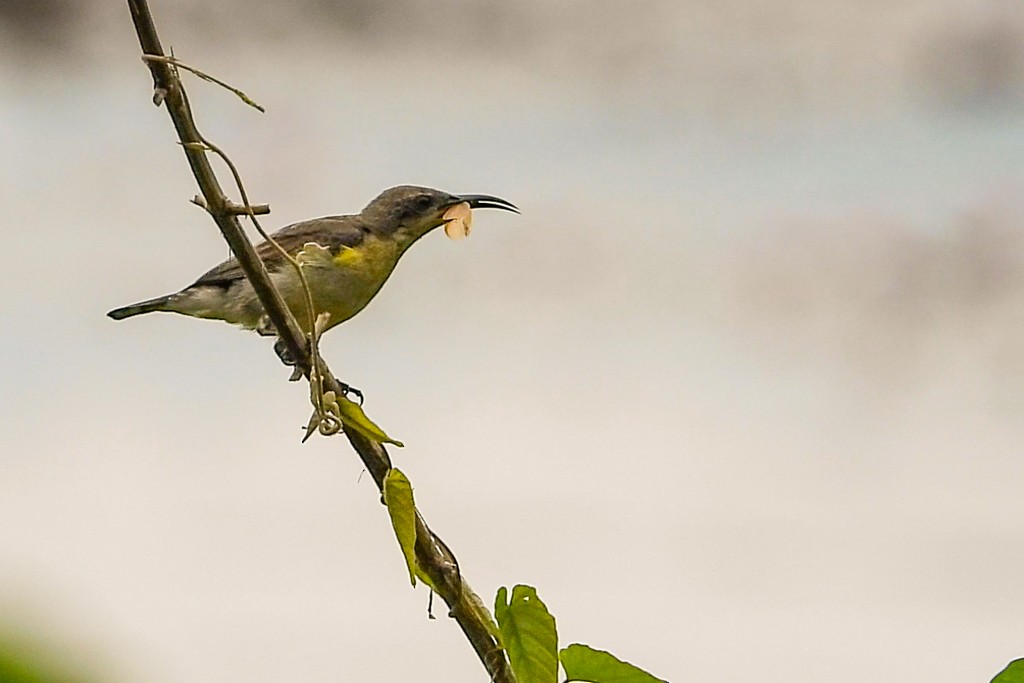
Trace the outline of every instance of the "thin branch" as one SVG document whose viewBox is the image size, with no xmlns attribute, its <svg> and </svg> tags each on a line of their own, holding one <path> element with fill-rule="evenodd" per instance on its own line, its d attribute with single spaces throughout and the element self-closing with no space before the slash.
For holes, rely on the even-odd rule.
<svg viewBox="0 0 1024 683">
<path fill-rule="evenodd" d="M 186 67 L 164 53 L 146 0 L 128 0 L 129 5 L 144 57 L 154 81 L 154 104 L 165 104 L 202 194 L 202 202 L 213 217 L 289 353 L 305 376 L 320 374 L 323 390 L 344 394 L 342 385 L 331 373 L 325 362 L 313 355 L 297 322 L 270 281 L 267 271 L 238 222 L 239 207 L 227 199 L 210 165 L 205 144 L 195 125 L 184 89 L 173 66 Z M 416 524 L 417 530 L 416 554 L 419 567 L 430 580 L 437 593 L 449 606 L 449 615 L 456 620 L 495 683 L 516 683 L 505 655 L 493 634 L 493 620 L 462 576 L 455 556 L 439 537 L 431 531 L 423 517 L 417 512 Z M 391 464 L 388 454 L 382 444 L 370 440 L 354 430 L 345 429 L 346 435 L 380 490 Z M 243 212 L 251 217 L 256 211 L 256 206 Z M 245 207 L 251 204 L 244 198 Z"/>
<path fill-rule="evenodd" d="M 183 62 L 172 56 L 159 56 L 151 54 L 143 54 L 143 60 L 149 62 L 160 62 L 189 71 L 198 77 L 202 79 L 220 86 L 233 93 L 245 103 L 263 113 L 266 111 L 264 107 L 253 100 L 241 90 L 232 86 L 225 82 L 202 71 Z"/>
<path fill-rule="evenodd" d="M 269 204 L 243 205 L 228 201 L 226 208 L 230 213 L 237 216 L 262 215 L 269 214 L 271 210 Z M 201 195 L 197 195 L 189 201 L 202 209 L 208 210 L 205 200 Z"/>
</svg>

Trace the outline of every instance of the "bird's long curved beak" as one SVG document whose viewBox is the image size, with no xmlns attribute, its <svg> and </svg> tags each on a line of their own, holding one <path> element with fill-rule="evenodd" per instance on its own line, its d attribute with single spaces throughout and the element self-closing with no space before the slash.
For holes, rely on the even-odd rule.
<svg viewBox="0 0 1024 683">
<path fill-rule="evenodd" d="M 494 196 L 482 194 L 466 194 L 455 197 L 460 202 L 465 202 L 469 204 L 470 208 L 491 208 L 504 210 L 516 213 L 520 213 L 519 209 L 514 205 L 506 200 Z"/>
</svg>

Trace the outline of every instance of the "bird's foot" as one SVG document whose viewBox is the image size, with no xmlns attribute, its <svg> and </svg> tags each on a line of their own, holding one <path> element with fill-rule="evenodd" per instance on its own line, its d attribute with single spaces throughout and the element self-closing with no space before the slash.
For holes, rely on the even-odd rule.
<svg viewBox="0 0 1024 683">
<path fill-rule="evenodd" d="M 283 364 L 290 367 L 296 366 L 298 359 L 294 358 L 288 346 L 283 339 L 278 338 L 274 345 L 274 349 Z"/>
<path fill-rule="evenodd" d="M 339 380 L 338 382 L 343 394 L 347 399 L 351 396 L 355 398 L 358 405 L 363 406 L 364 396 L 362 391 L 346 383 Z"/>
<path fill-rule="evenodd" d="M 294 358 L 290 350 L 282 338 L 278 338 L 274 345 L 274 349 L 283 364 L 294 369 L 288 381 L 292 382 L 297 381 L 305 375 L 304 371 L 297 365 L 298 360 Z"/>
<path fill-rule="evenodd" d="M 274 350 L 285 365 L 293 368 L 292 374 L 289 378 L 289 381 L 297 381 L 304 376 L 304 372 L 296 365 L 297 361 L 293 358 L 291 353 L 282 339 L 278 338 L 274 345 Z M 346 398 L 354 397 L 357 403 L 362 406 L 364 399 L 364 393 L 359 389 L 339 380 L 338 383 L 341 389 L 342 395 Z"/>
</svg>

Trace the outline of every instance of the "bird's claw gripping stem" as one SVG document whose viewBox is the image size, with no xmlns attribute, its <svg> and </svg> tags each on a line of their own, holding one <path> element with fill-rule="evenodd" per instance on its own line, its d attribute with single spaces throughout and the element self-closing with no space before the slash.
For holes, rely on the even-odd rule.
<svg viewBox="0 0 1024 683">
<path fill-rule="evenodd" d="M 339 384 L 343 394 L 347 398 L 351 396 L 355 397 L 359 406 L 363 406 L 364 397 L 363 392 L 357 388 L 353 387 L 346 383 L 339 381 Z"/>
<path fill-rule="evenodd" d="M 303 377 L 303 372 L 296 365 L 297 361 L 293 358 L 283 339 L 278 338 L 274 345 L 274 350 L 285 365 L 294 368 L 288 381 L 297 381 Z M 346 383 L 339 381 L 339 383 L 342 393 L 346 398 L 355 397 L 357 403 L 362 407 L 365 396 L 361 390 Z"/>
<path fill-rule="evenodd" d="M 290 367 L 295 367 L 298 361 L 297 359 L 293 357 L 284 339 L 278 338 L 274 345 L 274 349 L 283 364 Z M 301 371 L 299 375 L 301 378 Z"/>
</svg>

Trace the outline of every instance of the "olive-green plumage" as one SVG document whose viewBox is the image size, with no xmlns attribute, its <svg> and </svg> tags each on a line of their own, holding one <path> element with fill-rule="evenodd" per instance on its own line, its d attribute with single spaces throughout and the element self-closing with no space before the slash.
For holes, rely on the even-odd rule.
<svg viewBox="0 0 1024 683">
<path fill-rule="evenodd" d="M 294 258 L 310 242 L 326 249 L 325 257 L 307 262 L 303 270 L 309 284 L 316 312 L 329 312 L 328 328 L 347 320 L 362 310 L 378 292 L 393 271 L 403 253 L 422 236 L 445 223 L 444 213 L 451 207 L 465 201 L 472 208 L 495 208 L 517 212 L 516 207 L 504 200 L 487 195 L 454 195 L 424 187 L 400 186 L 385 190 L 358 214 L 318 218 L 290 225 L 272 234 L 272 239 Z M 192 284 L 179 292 L 110 311 L 107 315 L 116 320 L 154 311 L 174 312 L 195 317 L 222 320 L 264 333 L 271 333 L 262 307 L 236 259 L 232 258 L 211 269 Z M 266 266 L 272 280 L 303 329 L 308 326 L 304 296 L 298 275 L 271 243 L 264 241 L 255 248 Z"/>
</svg>

